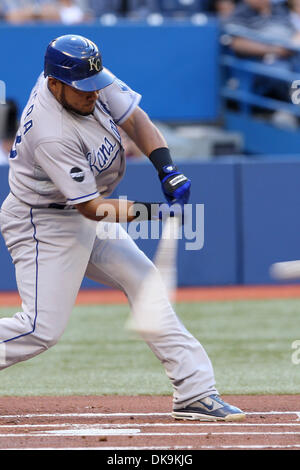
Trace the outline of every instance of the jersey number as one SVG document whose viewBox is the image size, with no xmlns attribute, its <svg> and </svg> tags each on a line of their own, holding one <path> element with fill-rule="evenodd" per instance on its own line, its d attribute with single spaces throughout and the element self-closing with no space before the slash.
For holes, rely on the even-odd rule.
<svg viewBox="0 0 300 470">
<path fill-rule="evenodd" d="M 11 150 L 9 157 L 11 159 L 15 159 L 17 156 L 17 145 L 19 145 L 20 144 L 22 140 L 22 136 L 21 134 L 17 134 L 16 138 Z M 25 136 L 29 130 L 33 127 L 33 121 L 31 120 L 27 121 L 26 121 L 23 127 L 24 127 L 24 133 L 23 135 Z M 31 105 L 25 117 L 25 119 L 30 115 L 33 109 L 34 105 Z"/>
</svg>

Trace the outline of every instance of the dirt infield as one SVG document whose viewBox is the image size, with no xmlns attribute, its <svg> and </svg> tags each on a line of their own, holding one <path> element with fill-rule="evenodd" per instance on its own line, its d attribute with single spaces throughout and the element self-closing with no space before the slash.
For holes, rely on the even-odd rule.
<svg viewBox="0 0 300 470">
<path fill-rule="evenodd" d="M 134 397 L 116 396 L 72 396 L 50 397 L 0 397 L 0 449 L 26 450 L 47 449 L 74 449 L 114 451 L 121 450 L 256 450 L 300 450 L 300 404 L 298 395 L 286 396 L 241 396 L 222 397 L 246 411 L 246 420 L 236 423 L 211 423 L 184 421 L 176 421 L 171 416 L 172 398 L 164 396 L 138 396 Z M 288 286 L 231 287 L 219 288 L 196 288 L 178 289 L 177 294 L 177 302 L 238 300 L 276 298 L 300 298 L 300 286 L 296 285 Z M 93 291 L 81 291 L 77 299 L 77 304 L 126 303 L 128 299 L 120 292 L 108 290 L 97 290 Z M 14 306 L 20 304 L 19 296 L 15 293 L 1 293 L 0 298 L 0 306 Z"/>
<path fill-rule="evenodd" d="M 300 409 L 298 396 L 236 396 L 224 397 L 233 404 L 242 408 L 247 413 L 245 421 L 234 423 L 211 423 L 184 421 L 176 421 L 170 415 L 171 397 L 147 396 L 128 397 L 122 396 L 78 396 L 74 397 L 0 397 L 0 449 L 47 449 L 136 450 L 156 449 L 165 450 L 188 450 L 279 449 L 296 450 L 300 448 Z"/>
<path fill-rule="evenodd" d="M 177 289 L 175 300 L 179 302 L 223 301 L 259 299 L 276 298 L 300 298 L 300 284 L 295 285 L 255 286 L 236 286 L 214 287 L 195 287 L 181 288 Z M 108 289 L 97 289 L 91 290 L 87 289 L 79 292 L 76 303 L 79 305 L 86 304 L 122 304 L 127 303 L 127 299 L 123 293 L 119 291 Z M 0 292 L 0 306 L 11 306 L 20 305 L 21 301 L 17 292 Z"/>
</svg>

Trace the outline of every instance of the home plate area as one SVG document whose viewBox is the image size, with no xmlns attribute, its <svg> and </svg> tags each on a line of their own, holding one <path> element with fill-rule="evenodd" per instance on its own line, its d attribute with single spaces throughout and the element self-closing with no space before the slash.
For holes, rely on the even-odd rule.
<svg viewBox="0 0 300 470">
<path fill-rule="evenodd" d="M 230 450 L 239 449 L 268 450 L 279 449 L 300 450 L 300 410 L 298 396 L 224 396 L 222 397 L 227 401 L 243 409 L 246 413 L 246 420 L 234 423 L 185 421 L 176 421 L 171 416 L 172 399 L 169 397 L 147 396 L 127 397 L 123 396 L 53 397 L 0 397 L 0 449 L 27 450 L 49 449 L 119 450 Z"/>
</svg>

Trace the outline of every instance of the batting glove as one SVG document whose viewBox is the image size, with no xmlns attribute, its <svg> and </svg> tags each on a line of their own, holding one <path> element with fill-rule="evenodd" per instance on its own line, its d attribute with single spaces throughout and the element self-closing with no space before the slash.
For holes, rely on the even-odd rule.
<svg viewBox="0 0 300 470">
<path fill-rule="evenodd" d="M 184 207 L 180 204 L 172 204 L 157 202 L 153 203 L 149 202 L 143 202 L 135 201 L 130 209 L 131 215 L 133 215 L 141 220 L 159 220 L 164 221 L 168 218 L 177 217 L 181 224 L 185 223 L 184 222 Z"/>
<path fill-rule="evenodd" d="M 182 205 L 182 206 L 188 202 L 190 196 L 190 192 L 191 182 L 187 177 L 178 171 L 176 166 L 166 166 L 160 171 L 159 176 L 161 183 L 163 192 L 169 204 L 178 204 Z"/>
</svg>

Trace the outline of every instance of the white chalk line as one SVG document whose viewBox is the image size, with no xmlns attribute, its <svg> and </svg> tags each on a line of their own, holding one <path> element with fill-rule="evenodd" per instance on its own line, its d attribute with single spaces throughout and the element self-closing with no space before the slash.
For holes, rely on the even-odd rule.
<svg viewBox="0 0 300 470">
<path fill-rule="evenodd" d="M 64 418 L 68 417 L 93 418 L 118 417 L 147 417 L 162 416 L 171 417 L 171 413 L 139 413 L 133 412 L 131 413 L 39 413 L 6 415 L 0 415 L 0 419 L 9 419 L 28 418 L 43 417 Z M 296 415 L 300 418 L 300 411 L 260 411 L 262 412 L 257 411 L 255 412 L 245 412 L 246 416 L 259 415 L 290 415 Z"/>
<path fill-rule="evenodd" d="M 235 449 L 250 449 L 256 450 L 262 449 L 287 449 L 300 448 L 300 444 L 289 444 L 287 445 L 245 445 L 203 446 L 196 446 L 198 447 L 190 446 L 149 446 L 117 447 L 68 447 L 64 448 L 62 447 L 56 448 L 58 447 L 51 448 L 51 447 L 19 448 L 7 448 L 4 450 L 11 451 L 21 451 L 46 450 L 63 451 L 67 450 L 71 451 L 75 450 L 94 451 L 108 451 L 139 450 L 206 450 L 215 450 L 222 449 L 226 450 Z"/>
<path fill-rule="evenodd" d="M 244 423 L 204 422 L 195 421 L 190 423 L 115 423 L 87 424 L 71 423 L 39 424 L 4 424 L 0 425 L 0 430 L 8 428 L 59 428 L 64 427 L 83 428 L 81 429 L 94 427 L 99 429 L 114 428 L 132 428 L 155 427 L 191 427 L 195 428 L 200 427 L 227 427 L 225 426 L 234 427 L 299 427 L 300 423 L 251 423 Z"/>
<path fill-rule="evenodd" d="M 0 437 L 54 437 L 67 436 L 71 437 L 82 436 L 132 436 L 132 435 L 144 437 L 155 437 L 178 436 L 235 436 L 259 436 L 263 435 L 274 436 L 280 436 L 291 435 L 293 436 L 300 435 L 300 432 L 288 431 L 281 431 L 277 432 L 270 431 L 266 432 L 254 431 L 239 431 L 229 432 L 225 431 L 221 432 L 143 432 L 143 434 L 139 428 L 128 428 L 124 429 L 108 428 L 93 428 L 89 427 L 89 428 L 49 430 L 42 431 L 34 431 L 23 433 L 0 433 Z"/>
<path fill-rule="evenodd" d="M 272 445 L 265 444 L 267 445 L 239 445 L 203 446 L 158 446 L 150 446 L 114 447 L 46 447 L 36 447 L 20 448 L 16 447 L 12 448 L 5 448 L 6 451 L 26 451 L 41 450 L 66 451 L 64 450 L 73 451 L 77 450 L 90 451 L 116 451 L 131 450 L 129 451 L 138 450 L 205 450 L 214 450 L 247 449 L 251 450 L 276 449 L 296 449 L 300 448 L 300 444 Z"/>
<path fill-rule="evenodd" d="M 36 437 L 53 437 L 66 436 L 70 437 L 83 436 L 146 436 L 150 437 L 185 436 L 248 436 L 246 435 L 257 436 L 265 435 L 272 436 L 295 436 L 300 434 L 300 432 L 290 431 L 284 431 L 276 432 L 270 431 L 264 432 L 247 430 L 234 432 L 166 432 L 141 432 L 140 428 L 153 427 L 194 427 L 199 426 L 203 427 L 236 426 L 244 428 L 251 427 L 263 427 L 267 426 L 272 427 L 295 427 L 300 426 L 300 423 L 243 423 L 205 422 L 195 421 L 190 423 L 123 423 L 81 424 L 76 423 L 36 424 L 4 424 L 0 425 L 0 430 L 7 428 L 26 428 L 31 430 L 35 428 L 42 428 L 46 431 L 34 431 L 23 433 L 1 433 L 0 437 L 25 437 L 29 438 Z M 84 418 L 138 416 L 170 416 L 170 413 L 63 413 L 45 414 L 35 413 L 33 414 L 0 416 L 0 418 L 28 418 L 51 417 L 55 418 L 76 417 Z M 275 449 L 300 448 L 300 444 L 289 444 L 283 445 L 279 444 L 265 445 L 256 444 L 254 445 L 233 445 L 211 446 L 173 446 L 157 447 L 153 446 L 141 447 L 124 447 L 124 449 L 133 450 L 140 450 L 144 449 L 153 450 L 158 449 L 162 450 L 175 449 L 260 449 L 272 448 Z M 291 415 L 295 414 L 299 417 L 300 412 L 292 411 L 270 411 L 268 412 L 256 412 L 246 413 L 249 415 Z M 120 447 L 85 447 L 81 449 L 88 450 L 96 449 L 103 450 L 121 450 Z M 49 430 L 49 428 L 63 428 L 69 429 Z M 66 447 L 68 451 L 76 448 L 71 447 Z M 22 450 L 29 450 L 29 448 L 22 448 Z M 56 447 L 52 450 L 60 449 Z"/>
<path fill-rule="evenodd" d="M 143 446 L 123 447 L 117 446 L 119 447 L 55 447 L 51 448 L 51 447 L 17 448 L 7 448 L 4 450 L 13 451 L 17 451 L 21 450 L 23 451 L 44 450 L 52 450 L 57 451 L 64 450 L 86 450 L 84 451 L 91 450 L 101 450 L 99 451 L 107 450 L 111 451 L 134 450 L 182 450 L 186 449 L 187 450 L 191 450 L 195 448 L 189 445 L 190 446 Z"/>
<path fill-rule="evenodd" d="M 154 446 L 132 447 L 121 447 L 116 447 L 13 447 L 4 450 L 30 450 L 28 451 L 37 450 L 56 450 L 54 451 L 63 450 L 119 450 L 185 450 L 183 449 L 189 450 L 196 449 L 192 446 Z"/>
<path fill-rule="evenodd" d="M 221 449 L 225 450 L 234 449 L 258 449 L 256 450 L 263 449 L 285 449 L 300 448 L 300 444 L 273 445 L 269 445 L 268 444 L 264 445 L 232 445 L 212 446 L 205 446 L 197 447 L 197 449 L 209 450 L 212 449 L 216 450 Z"/>
<path fill-rule="evenodd" d="M 171 417 L 171 413 L 137 413 L 131 412 L 133 413 L 38 413 L 11 415 L 0 415 L 0 419 L 9 419 L 28 418 L 43 417 L 64 418 L 68 417 L 73 418 L 71 417 L 79 418 L 77 417 L 84 418 L 94 418 L 117 417 L 127 417 L 136 416 L 141 417 L 148 416 L 146 417 L 157 416 L 166 416 Z"/>
<path fill-rule="evenodd" d="M 135 430 L 135 432 L 127 430 L 122 430 L 106 429 L 86 429 L 84 430 L 80 429 L 76 430 L 75 430 L 50 431 L 38 434 L 34 432 L 31 436 L 78 436 L 92 436 L 115 435 L 134 435 L 142 437 L 155 437 L 178 436 L 247 436 L 251 435 L 256 436 L 266 435 L 270 436 L 295 435 L 300 435 L 300 432 L 149 432 L 141 433 L 140 430 Z M 14 436 L 18 436 L 18 434 L 14 434 Z"/>
</svg>

